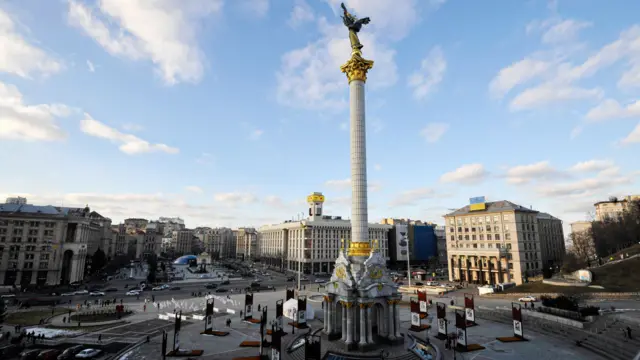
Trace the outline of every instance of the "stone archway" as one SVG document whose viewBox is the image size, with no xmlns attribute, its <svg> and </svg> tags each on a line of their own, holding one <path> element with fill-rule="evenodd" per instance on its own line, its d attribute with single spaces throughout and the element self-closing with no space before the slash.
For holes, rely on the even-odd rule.
<svg viewBox="0 0 640 360">
<path fill-rule="evenodd" d="M 375 302 L 372 307 L 370 320 L 371 322 L 371 331 L 372 339 L 376 342 L 378 342 L 380 337 L 386 337 L 386 324 L 387 324 L 385 316 L 384 305 L 379 302 Z"/>
<path fill-rule="evenodd" d="M 74 254 L 72 250 L 67 250 L 63 253 L 62 264 L 62 268 L 61 275 L 60 284 L 65 285 L 66 285 L 70 283 L 73 257 Z"/>
</svg>

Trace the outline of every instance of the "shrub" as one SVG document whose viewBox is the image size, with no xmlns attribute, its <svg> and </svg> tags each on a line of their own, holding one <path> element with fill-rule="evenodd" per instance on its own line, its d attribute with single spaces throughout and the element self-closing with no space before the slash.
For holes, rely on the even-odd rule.
<svg viewBox="0 0 640 360">
<path fill-rule="evenodd" d="M 542 297 L 542 305 L 548 307 L 571 311 L 579 311 L 578 300 L 572 297 L 568 297 L 563 295 L 564 296 L 559 296 L 554 298 L 546 297 Z"/>
<path fill-rule="evenodd" d="M 581 315 L 584 317 L 589 316 L 598 316 L 599 314 L 600 307 L 594 306 L 587 306 L 589 307 L 582 308 L 579 310 Z"/>
</svg>

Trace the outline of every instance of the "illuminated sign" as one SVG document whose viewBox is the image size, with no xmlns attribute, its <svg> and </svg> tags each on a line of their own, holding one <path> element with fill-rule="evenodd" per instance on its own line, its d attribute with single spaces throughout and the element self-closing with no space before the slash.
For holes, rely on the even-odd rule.
<svg viewBox="0 0 640 360">
<path fill-rule="evenodd" d="M 476 197 L 470 198 L 470 211 L 478 211 L 485 210 L 486 208 L 486 200 L 484 196 L 479 196 L 481 197 Z"/>
<path fill-rule="evenodd" d="M 322 203 L 325 201 L 325 197 L 323 195 L 319 194 L 312 194 L 307 197 L 307 202 L 310 203 Z"/>
</svg>

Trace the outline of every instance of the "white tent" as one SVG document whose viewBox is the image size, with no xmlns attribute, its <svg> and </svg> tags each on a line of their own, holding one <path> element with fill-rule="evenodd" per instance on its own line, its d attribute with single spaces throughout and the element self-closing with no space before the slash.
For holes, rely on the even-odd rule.
<svg viewBox="0 0 640 360">
<path fill-rule="evenodd" d="M 290 299 L 283 304 L 283 313 L 284 317 L 288 318 L 295 321 L 297 316 L 298 300 L 296 299 Z M 307 299 L 306 310 L 306 320 L 313 320 L 315 315 L 314 310 L 309 301 Z"/>
</svg>

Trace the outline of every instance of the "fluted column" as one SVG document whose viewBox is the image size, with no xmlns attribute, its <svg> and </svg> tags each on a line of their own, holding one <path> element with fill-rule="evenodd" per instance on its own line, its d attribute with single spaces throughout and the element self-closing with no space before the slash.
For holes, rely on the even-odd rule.
<svg viewBox="0 0 640 360">
<path fill-rule="evenodd" d="M 346 342 L 347 338 L 347 307 L 346 302 L 342 301 L 341 304 L 341 313 L 342 317 L 341 332 L 341 340 Z"/>
<path fill-rule="evenodd" d="M 394 333 L 396 337 L 396 338 L 400 338 L 401 336 L 399 329 L 399 310 L 398 306 L 399 300 L 394 300 L 393 307 L 393 311 L 394 317 L 393 315 L 394 321 Z"/>
<path fill-rule="evenodd" d="M 354 335 L 353 328 L 354 330 L 353 321 L 353 311 L 354 307 L 353 306 L 353 302 L 348 302 L 347 309 L 346 331 L 347 335 L 346 340 L 346 344 L 352 344 L 354 341 Z"/>
<path fill-rule="evenodd" d="M 361 303 L 359 304 L 360 310 L 360 325 L 359 329 L 360 337 L 359 346 L 363 346 L 367 344 L 366 318 L 366 312 L 367 304 L 365 303 Z"/>
<path fill-rule="evenodd" d="M 329 297 L 328 296 L 324 296 L 323 305 L 323 332 L 328 335 L 329 329 L 328 331 L 329 325 L 329 300 L 328 302 Z"/>
<path fill-rule="evenodd" d="M 328 310 L 327 314 L 328 314 L 326 321 L 326 333 L 331 335 L 334 331 L 334 326 L 333 322 L 335 317 L 335 309 L 334 302 L 332 301 L 327 303 Z"/>
<path fill-rule="evenodd" d="M 372 331 L 372 307 L 375 303 L 371 303 L 367 304 L 367 310 L 366 314 L 367 328 L 366 326 L 367 331 L 368 343 L 373 344 L 374 344 L 373 336 Z"/>
<path fill-rule="evenodd" d="M 394 328 L 395 330 L 395 324 L 393 306 L 393 300 L 387 300 L 387 305 L 385 308 L 385 317 L 388 325 L 387 328 L 387 335 L 390 340 L 395 340 L 396 338 Z"/>
</svg>

